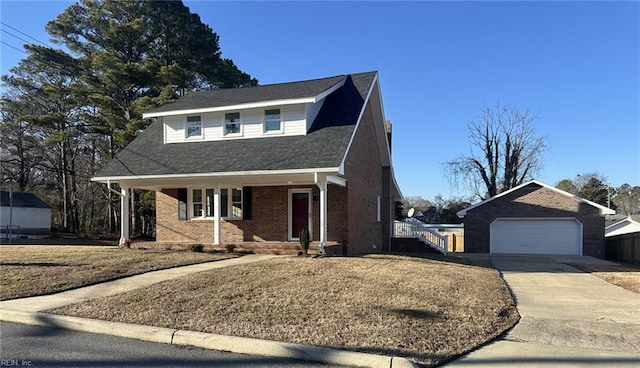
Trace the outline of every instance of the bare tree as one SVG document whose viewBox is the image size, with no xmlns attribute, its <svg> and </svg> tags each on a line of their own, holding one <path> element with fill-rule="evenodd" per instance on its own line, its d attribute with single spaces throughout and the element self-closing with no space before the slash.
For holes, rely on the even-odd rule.
<svg viewBox="0 0 640 368">
<path fill-rule="evenodd" d="M 419 211 L 424 211 L 429 208 L 434 206 L 432 202 L 420 196 L 408 196 L 403 198 L 403 209 L 406 214 L 411 207 Z"/>
<path fill-rule="evenodd" d="M 461 184 L 470 188 L 482 199 L 489 198 L 523 183 L 539 171 L 541 167 L 543 154 L 546 149 L 546 137 L 540 137 L 536 133 L 533 125 L 538 115 L 532 114 L 528 111 L 522 112 L 513 106 L 497 104 L 495 108 L 484 107 L 479 120 L 473 121 L 469 124 L 470 153 L 444 163 L 452 184 L 457 185 Z"/>
</svg>

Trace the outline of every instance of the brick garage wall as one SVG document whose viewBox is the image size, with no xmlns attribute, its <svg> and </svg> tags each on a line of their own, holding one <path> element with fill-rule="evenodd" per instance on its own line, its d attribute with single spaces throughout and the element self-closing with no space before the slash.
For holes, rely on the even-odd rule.
<svg viewBox="0 0 640 368">
<path fill-rule="evenodd" d="M 263 241 L 273 241 L 284 242 L 288 241 L 288 213 L 289 189 L 312 189 L 312 197 L 313 241 L 319 241 L 319 224 L 320 220 L 319 205 L 319 188 L 314 185 L 292 186 L 252 187 L 252 215 L 251 220 L 222 220 L 222 243 L 240 243 L 244 241 L 256 242 Z M 164 189 L 156 194 L 156 206 L 157 224 L 156 241 L 161 242 L 194 242 L 209 244 L 213 242 L 215 228 L 213 220 L 178 220 L 178 208 L 177 189 Z M 328 194 L 328 240 L 343 243 L 347 242 L 347 226 L 345 218 L 346 210 L 346 188 L 333 185 L 329 185 Z"/>
<path fill-rule="evenodd" d="M 465 252 L 478 253 L 490 253 L 490 224 L 497 218 L 567 218 L 574 217 L 583 224 L 583 254 L 600 258 L 604 258 L 604 218 L 599 209 L 536 184 L 531 184 L 523 188 L 468 211 L 464 219 L 465 232 L 464 236 Z"/>
<path fill-rule="evenodd" d="M 347 196 L 348 230 L 347 255 L 375 252 L 380 252 L 383 248 L 388 249 L 390 238 L 383 234 L 383 223 L 377 221 L 377 200 L 378 196 L 385 198 L 383 191 L 383 168 L 381 162 L 371 106 L 369 102 L 359 125 L 345 162 L 345 174 L 348 192 Z M 389 204 L 384 200 L 382 208 Z M 386 212 L 383 208 L 382 213 Z"/>
</svg>

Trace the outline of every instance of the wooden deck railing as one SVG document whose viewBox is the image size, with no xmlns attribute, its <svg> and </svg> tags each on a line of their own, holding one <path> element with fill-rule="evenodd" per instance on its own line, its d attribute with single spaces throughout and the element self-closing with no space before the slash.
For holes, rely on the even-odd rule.
<svg viewBox="0 0 640 368">
<path fill-rule="evenodd" d="M 417 238 L 443 254 L 446 255 L 448 250 L 447 237 L 439 234 L 433 230 L 424 226 L 424 224 L 418 220 L 414 219 L 408 219 L 405 221 L 394 221 L 393 236 L 400 238 Z"/>
</svg>

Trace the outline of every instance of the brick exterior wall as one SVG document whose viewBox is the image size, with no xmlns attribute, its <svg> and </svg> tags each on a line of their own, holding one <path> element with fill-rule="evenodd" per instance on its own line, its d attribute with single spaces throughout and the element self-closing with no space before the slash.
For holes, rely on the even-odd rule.
<svg viewBox="0 0 640 368">
<path fill-rule="evenodd" d="M 478 253 L 490 253 L 490 224 L 497 218 L 575 218 L 583 224 L 583 255 L 604 258 L 604 217 L 597 208 L 539 185 L 533 183 L 516 191 L 468 211 L 464 219 L 464 236 L 465 252 Z"/>
<path fill-rule="evenodd" d="M 271 241 L 284 242 L 288 241 L 288 211 L 289 189 L 312 189 L 312 203 L 313 241 L 319 241 L 320 216 L 319 207 L 319 190 L 316 186 L 309 185 L 305 186 L 290 186 L 252 187 L 252 220 L 223 220 L 221 239 L 224 244 L 233 243 Z M 175 242 L 185 242 L 209 244 L 213 242 L 215 225 L 213 220 L 178 220 L 178 189 L 164 189 L 156 194 L 156 212 L 157 220 L 156 241 L 164 243 Z M 347 243 L 346 198 L 346 188 L 330 184 L 328 188 L 328 241 L 342 243 Z"/>
<path fill-rule="evenodd" d="M 376 252 L 380 252 L 384 249 L 388 249 L 390 242 L 390 232 L 382 223 L 392 210 L 390 198 L 390 170 L 385 170 L 382 165 L 377 140 L 372 109 L 369 102 L 356 132 L 349 152 L 345 161 L 345 176 L 347 180 L 348 198 L 347 210 L 348 216 L 348 240 L 346 250 L 347 255 Z M 381 222 L 377 221 L 377 197 L 382 196 L 381 207 Z"/>
</svg>

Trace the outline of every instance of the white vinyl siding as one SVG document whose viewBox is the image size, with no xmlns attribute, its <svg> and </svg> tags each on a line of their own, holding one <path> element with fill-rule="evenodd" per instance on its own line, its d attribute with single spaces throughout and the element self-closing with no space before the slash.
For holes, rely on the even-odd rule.
<svg viewBox="0 0 640 368">
<path fill-rule="evenodd" d="M 532 218 L 530 219 L 497 219 L 490 225 L 490 247 L 491 253 L 540 254 L 582 255 L 582 224 L 575 219 L 564 218 L 558 219 L 548 219 Z"/>
<path fill-rule="evenodd" d="M 297 105 L 277 106 L 266 108 L 259 108 L 236 111 L 219 112 L 205 113 L 201 115 L 202 127 L 202 136 L 187 138 L 187 115 L 181 115 L 165 117 L 165 125 L 164 129 L 165 135 L 165 143 L 179 143 L 197 140 L 211 141 L 243 138 L 241 139 L 254 138 L 259 138 L 273 136 L 273 132 L 265 132 L 264 125 L 264 118 L 265 110 L 280 109 L 281 119 L 281 130 L 280 135 L 302 135 L 306 134 L 307 128 L 306 119 L 309 114 L 305 104 L 299 104 Z M 241 134 L 235 134 L 225 135 L 225 114 L 239 112 L 242 126 L 241 129 Z M 314 119 L 317 112 L 312 112 Z"/>
<path fill-rule="evenodd" d="M 180 142 L 185 141 L 185 135 L 186 137 L 185 128 L 185 121 L 186 117 L 180 116 L 172 116 L 168 117 L 165 117 L 165 143 Z"/>
<path fill-rule="evenodd" d="M 308 131 L 310 127 L 313 123 L 317 115 L 325 100 L 324 98 L 316 103 L 313 103 L 307 104 L 306 109 L 306 130 Z"/>
</svg>

